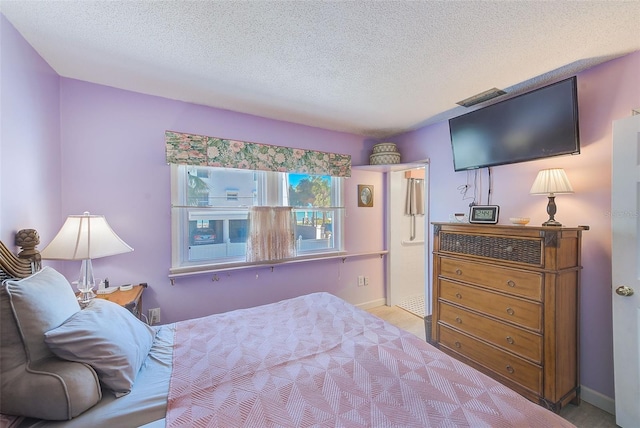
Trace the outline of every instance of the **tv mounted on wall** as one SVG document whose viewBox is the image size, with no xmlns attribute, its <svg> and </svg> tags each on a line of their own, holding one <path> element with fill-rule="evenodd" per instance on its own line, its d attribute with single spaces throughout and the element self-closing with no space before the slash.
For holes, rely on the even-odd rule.
<svg viewBox="0 0 640 428">
<path fill-rule="evenodd" d="M 566 154 L 580 154 L 578 122 L 577 91 L 576 76 L 570 78 L 449 120 L 449 124 L 455 171 L 460 171 L 527 161 Z"/>
</svg>

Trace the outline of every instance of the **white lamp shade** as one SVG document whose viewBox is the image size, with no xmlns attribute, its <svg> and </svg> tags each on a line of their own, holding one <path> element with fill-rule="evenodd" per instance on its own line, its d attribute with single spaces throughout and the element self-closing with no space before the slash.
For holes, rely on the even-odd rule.
<svg viewBox="0 0 640 428">
<path fill-rule="evenodd" d="M 104 216 L 92 215 L 86 212 L 82 215 L 72 215 L 68 217 L 61 229 L 48 246 L 41 251 L 42 259 L 67 260 L 75 260 L 94 259 L 129 252 L 134 251 L 111 229 Z"/>
<path fill-rule="evenodd" d="M 563 193 L 573 193 L 573 189 L 568 179 L 564 170 L 560 168 L 554 168 L 550 169 L 540 170 L 531 188 L 530 192 L 531 194 L 544 195 Z"/>
</svg>

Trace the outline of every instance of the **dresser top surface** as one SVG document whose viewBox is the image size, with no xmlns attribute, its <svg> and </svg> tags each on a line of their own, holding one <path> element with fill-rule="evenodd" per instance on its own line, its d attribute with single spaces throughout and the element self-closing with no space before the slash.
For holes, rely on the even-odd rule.
<svg viewBox="0 0 640 428">
<path fill-rule="evenodd" d="M 486 233 L 494 233 L 497 231 L 507 232 L 511 234 L 523 234 L 543 232 L 572 231 L 584 231 L 589 230 L 589 226 L 566 227 L 538 226 L 502 224 L 476 224 L 468 223 L 446 222 L 432 222 L 432 226 L 438 226 L 451 230 L 455 230 L 463 232 Z"/>
</svg>

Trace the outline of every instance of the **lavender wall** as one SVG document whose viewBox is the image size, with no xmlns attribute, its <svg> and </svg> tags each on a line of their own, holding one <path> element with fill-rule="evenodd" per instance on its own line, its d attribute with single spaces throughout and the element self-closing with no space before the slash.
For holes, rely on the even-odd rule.
<svg viewBox="0 0 640 428">
<path fill-rule="evenodd" d="M 640 52 L 601 65 L 578 75 L 578 87 L 581 154 L 497 167 L 493 168 L 493 203 L 501 206 L 500 223 L 508 223 L 509 217 L 523 216 L 531 218 L 531 224 L 540 224 L 547 219 L 546 210 L 547 197 L 529 195 L 529 191 L 539 169 L 553 167 L 564 167 L 575 191 L 573 195 L 557 195 L 558 212 L 555 218 L 566 226 L 589 225 L 591 230 L 583 233 L 582 263 L 584 267 L 582 275 L 580 308 L 581 384 L 608 397 L 614 397 L 612 339 L 611 229 L 610 224 L 612 121 L 629 116 L 632 108 L 640 108 Z M 405 160 L 430 158 L 430 221 L 448 221 L 449 214 L 456 212 L 468 212 L 469 200 L 463 200 L 458 187 L 467 182 L 468 172 L 454 172 L 448 125 L 445 121 L 395 138 Z M 487 203 L 487 172 L 482 170 L 483 186 L 481 203 Z"/>
<path fill-rule="evenodd" d="M 170 130 L 295 147 L 317 149 L 352 154 L 354 164 L 362 163 L 368 154 L 363 137 L 335 132 L 144 95 L 70 79 L 62 78 L 60 88 L 60 112 L 62 156 L 62 199 L 63 215 L 58 220 L 61 225 L 64 215 L 86 211 L 104 215 L 117 233 L 135 249 L 134 253 L 115 256 L 93 261 L 97 276 L 109 276 L 112 283 L 147 282 L 152 286 L 144 294 L 144 308 L 161 307 L 163 323 L 260 304 L 319 290 L 330 291 L 356 305 L 384 299 L 384 260 L 377 256 L 302 263 L 277 266 L 272 273 L 270 268 L 259 268 L 218 274 L 220 281 L 212 281 L 212 275 L 201 275 L 178 279 L 173 287 L 167 277 L 170 266 L 170 172 L 165 160 L 164 131 Z M 372 208 L 357 208 L 355 194 L 358 183 L 373 184 L 379 193 L 382 188 L 382 174 L 354 170 L 354 176 L 346 181 L 347 232 L 345 245 L 350 253 L 383 250 L 383 203 Z M 357 275 L 366 275 L 371 278 L 369 287 L 357 287 Z M 64 267 L 69 277 L 75 273 Z"/>
<path fill-rule="evenodd" d="M 13 246 L 15 231 L 26 228 L 36 228 L 47 236 L 57 232 L 57 219 L 61 213 L 60 159 L 59 81 L 59 77 L 20 35 L 4 16 L 0 14 L 0 109 L 0 238 L 6 245 Z"/>
</svg>

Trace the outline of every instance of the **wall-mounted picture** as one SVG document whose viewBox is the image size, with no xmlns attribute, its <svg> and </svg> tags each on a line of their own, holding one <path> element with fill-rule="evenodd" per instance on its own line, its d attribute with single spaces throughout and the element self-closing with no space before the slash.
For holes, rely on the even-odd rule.
<svg viewBox="0 0 640 428">
<path fill-rule="evenodd" d="M 373 207 L 373 185 L 358 185 L 358 207 Z"/>
</svg>

